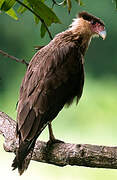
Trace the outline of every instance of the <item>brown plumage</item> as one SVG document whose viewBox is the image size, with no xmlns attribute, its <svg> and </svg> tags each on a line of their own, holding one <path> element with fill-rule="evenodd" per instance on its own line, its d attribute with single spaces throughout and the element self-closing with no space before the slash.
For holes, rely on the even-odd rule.
<svg viewBox="0 0 117 180">
<path fill-rule="evenodd" d="M 26 73 L 23 80 L 20 90 L 20 94 L 18 106 L 17 111 L 17 134 L 19 137 L 19 148 L 16 154 L 16 158 L 14 160 L 12 165 L 14 169 L 17 167 L 21 175 L 28 166 L 29 162 L 26 158 L 28 154 L 33 152 L 33 149 L 37 138 L 46 126 L 49 125 L 50 133 L 50 140 L 54 139 L 50 123 L 57 115 L 61 110 L 65 104 L 70 105 L 76 96 L 77 102 L 78 102 L 82 94 L 84 82 L 84 56 L 87 49 L 92 36 L 95 35 L 99 35 L 105 38 L 105 32 L 104 23 L 100 19 L 95 17 L 91 15 L 86 12 L 81 12 L 77 18 L 73 22 L 69 29 L 55 36 L 55 37 L 49 44 L 38 51 L 31 60 Z"/>
</svg>

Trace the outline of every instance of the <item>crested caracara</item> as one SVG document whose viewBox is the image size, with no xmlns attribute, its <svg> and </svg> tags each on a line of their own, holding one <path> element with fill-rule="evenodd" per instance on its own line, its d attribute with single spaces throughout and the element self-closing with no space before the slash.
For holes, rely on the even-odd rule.
<svg viewBox="0 0 117 180">
<path fill-rule="evenodd" d="M 20 91 L 20 95 L 17 110 L 17 135 L 19 138 L 19 147 L 16 153 L 16 156 L 14 160 L 12 165 L 15 170 L 17 167 L 21 175 L 28 166 L 29 162 L 29 158 L 27 159 L 27 155 L 32 153 L 36 140 L 43 130 L 48 124 L 50 135 L 50 140 L 53 141 L 55 140 L 54 136 L 52 132 L 51 123 L 52 121 L 58 114 L 61 111 L 65 104 L 70 105 L 76 97 L 77 104 L 82 94 L 84 82 L 84 56 L 86 51 L 93 36 L 100 36 L 105 40 L 106 34 L 105 27 L 103 21 L 96 17 L 86 12 L 79 13 L 77 18 L 73 20 L 73 22 L 67 30 L 55 36 L 55 38 L 47 45 L 41 49 L 35 54 L 30 62 L 27 70 L 21 85 Z"/>
</svg>

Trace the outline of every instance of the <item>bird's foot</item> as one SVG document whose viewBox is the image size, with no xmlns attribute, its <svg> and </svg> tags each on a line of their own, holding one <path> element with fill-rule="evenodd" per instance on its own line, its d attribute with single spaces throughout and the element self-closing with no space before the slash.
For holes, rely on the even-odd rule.
<svg viewBox="0 0 117 180">
<path fill-rule="evenodd" d="M 65 143 L 63 141 L 56 139 L 52 139 L 48 141 L 45 149 L 45 157 L 46 161 L 50 163 L 51 161 L 53 151 L 55 148 L 55 147 L 59 146 L 59 144 Z"/>
<path fill-rule="evenodd" d="M 50 148 L 57 143 L 63 143 L 65 142 L 60 140 L 53 138 L 55 139 L 50 139 L 47 143 L 47 149 Z"/>
<path fill-rule="evenodd" d="M 53 138 L 55 139 L 51 139 L 46 143 L 49 144 L 62 143 L 64 143 L 64 141 L 57 139 Z"/>
</svg>

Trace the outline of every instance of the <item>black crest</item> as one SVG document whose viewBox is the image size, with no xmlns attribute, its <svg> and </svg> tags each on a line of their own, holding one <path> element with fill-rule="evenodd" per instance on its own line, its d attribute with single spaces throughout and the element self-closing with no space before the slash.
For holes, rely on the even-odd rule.
<svg viewBox="0 0 117 180">
<path fill-rule="evenodd" d="M 99 23 L 104 26 L 104 25 L 103 21 L 98 18 L 97 17 L 92 15 L 93 14 L 86 13 L 88 12 L 82 11 L 84 12 L 79 13 L 79 17 L 81 17 L 85 20 L 90 21 L 92 21 L 96 23 L 96 22 Z"/>
</svg>

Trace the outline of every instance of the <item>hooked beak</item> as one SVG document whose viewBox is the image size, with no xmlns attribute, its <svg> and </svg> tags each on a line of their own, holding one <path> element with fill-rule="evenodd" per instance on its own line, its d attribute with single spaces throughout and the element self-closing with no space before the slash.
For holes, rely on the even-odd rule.
<svg viewBox="0 0 117 180">
<path fill-rule="evenodd" d="M 100 31 L 99 34 L 103 39 L 104 40 L 105 40 L 107 32 L 106 34 L 106 30 L 102 30 L 104 31 Z"/>
</svg>

